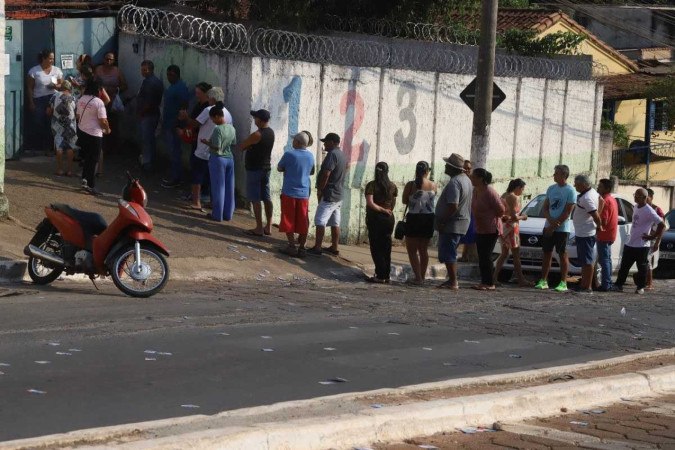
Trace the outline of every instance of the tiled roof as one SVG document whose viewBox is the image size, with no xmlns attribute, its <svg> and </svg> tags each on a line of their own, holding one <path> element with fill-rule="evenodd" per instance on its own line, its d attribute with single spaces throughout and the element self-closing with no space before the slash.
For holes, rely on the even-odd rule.
<svg viewBox="0 0 675 450">
<path fill-rule="evenodd" d="M 497 31 L 502 32 L 511 29 L 531 29 L 541 33 L 561 21 L 580 34 L 586 35 L 588 39 L 618 60 L 635 71 L 639 70 L 637 65 L 631 60 L 604 42 L 594 35 L 588 30 L 561 11 L 555 11 L 544 9 L 512 9 L 506 8 L 498 10 Z M 478 29 L 480 26 L 480 14 L 461 14 L 453 16 L 454 19 L 460 22 L 470 29 Z"/>
<path fill-rule="evenodd" d="M 504 9 L 500 8 L 498 11 L 497 32 L 502 32 L 511 29 L 535 29 L 538 31 L 542 31 L 554 24 L 560 19 L 563 13 L 545 9 Z M 470 29 L 478 29 L 480 26 L 480 13 L 459 13 L 452 15 L 452 18 L 461 23 Z"/>
<path fill-rule="evenodd" d="M 57 0 L 5 0 L 6 15 L 8 19 L 23 20 L 31 20 L 50 17 L 64 17 L 69 15 L 73 11 L 111 11 L 117 11 L 124 3 L 120 0 L 81 0 L 77 1 Z"/>
<path fill-rule="evenodd" d="M 631 74 L 614 75 L 601 78 L 597 81 L 604 86 L 604 91 L 603 98 L 614 100 L 628 99 L 645 98 L 645 93 L 648 87 L 663 80 L 666 77 L 662 75 L 656 75 L 644 73 L 633 73 Z"/>
</svg>

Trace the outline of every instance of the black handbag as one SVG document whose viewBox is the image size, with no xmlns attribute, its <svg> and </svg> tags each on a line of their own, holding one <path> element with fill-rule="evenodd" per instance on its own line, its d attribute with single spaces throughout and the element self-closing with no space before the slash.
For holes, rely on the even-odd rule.
<svg viewBox="0 0 675 450">
<path fill-rule="evenodd" d="M 405 237 L 406 233 L 406 220 L 408 205 L 406 205 L 405 211 L 403 217 L 403 219 L 397 222 L 394 231 L 394 235 L 395 239 L 401 240 Z"/>
</svg>

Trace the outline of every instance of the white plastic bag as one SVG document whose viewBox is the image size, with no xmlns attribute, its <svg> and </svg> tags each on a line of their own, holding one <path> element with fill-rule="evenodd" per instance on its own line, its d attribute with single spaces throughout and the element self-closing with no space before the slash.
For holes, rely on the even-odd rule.
<svg viewBox="0 0 675 450">
<path fill-rule="evenodd" d="M 119 93 L 117 93 L 114 98 L 112 102 L 111 109 L 116 112 L 124 112 L 124 105 Z"/>
</svg>

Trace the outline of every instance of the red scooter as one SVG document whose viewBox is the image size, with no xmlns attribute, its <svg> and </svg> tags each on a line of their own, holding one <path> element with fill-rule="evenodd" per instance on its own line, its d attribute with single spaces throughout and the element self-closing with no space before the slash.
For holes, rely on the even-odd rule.
<svg viewBox="0 0 675 450">
<path fill-rule="evenodd" d="M 30 277 L 36 284 L 48 284 L 54 281 L 65 271 L 67 275 L 84 273 L 93 280 L 99 276 L 111 276 L 114 283 L 125 294 L 136 297 L 149 297 L 162 290 L 169 278 L 169 267 L 165 258 L 169 253 L 165 246 L 151 234 L 153 227 L 152 220 L 144 208 L 147 204 L 147 196 L 141 184 L 127 172 L 128 182 L 123 191 L 123 198 L 118 201 L 119 214 L 109 226 L 99 214 L 77 210 L 65 204 L 53 204 L 45 208 L 46 218 L 38 225 L 36 233 L 23 252 L 29 257 L 28 272 Z"/>
</svg>

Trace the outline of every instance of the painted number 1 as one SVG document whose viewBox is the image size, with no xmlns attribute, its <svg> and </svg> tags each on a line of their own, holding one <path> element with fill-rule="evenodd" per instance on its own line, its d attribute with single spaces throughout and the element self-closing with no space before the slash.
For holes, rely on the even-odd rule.
<svg viewBox="0 0 675 450">
<path fill-rule="evenodd" d="M 291 81 L 283 90 L 283 94 L 284 102 L 288 104 L 288 139 L 284 151 L 292 150 L 292 143 L 293 137 L 298 133 L 299 123 L 299 114 L 301 97 L 302 81 L 301 76 L 294 76 Z"/>
</svg>

